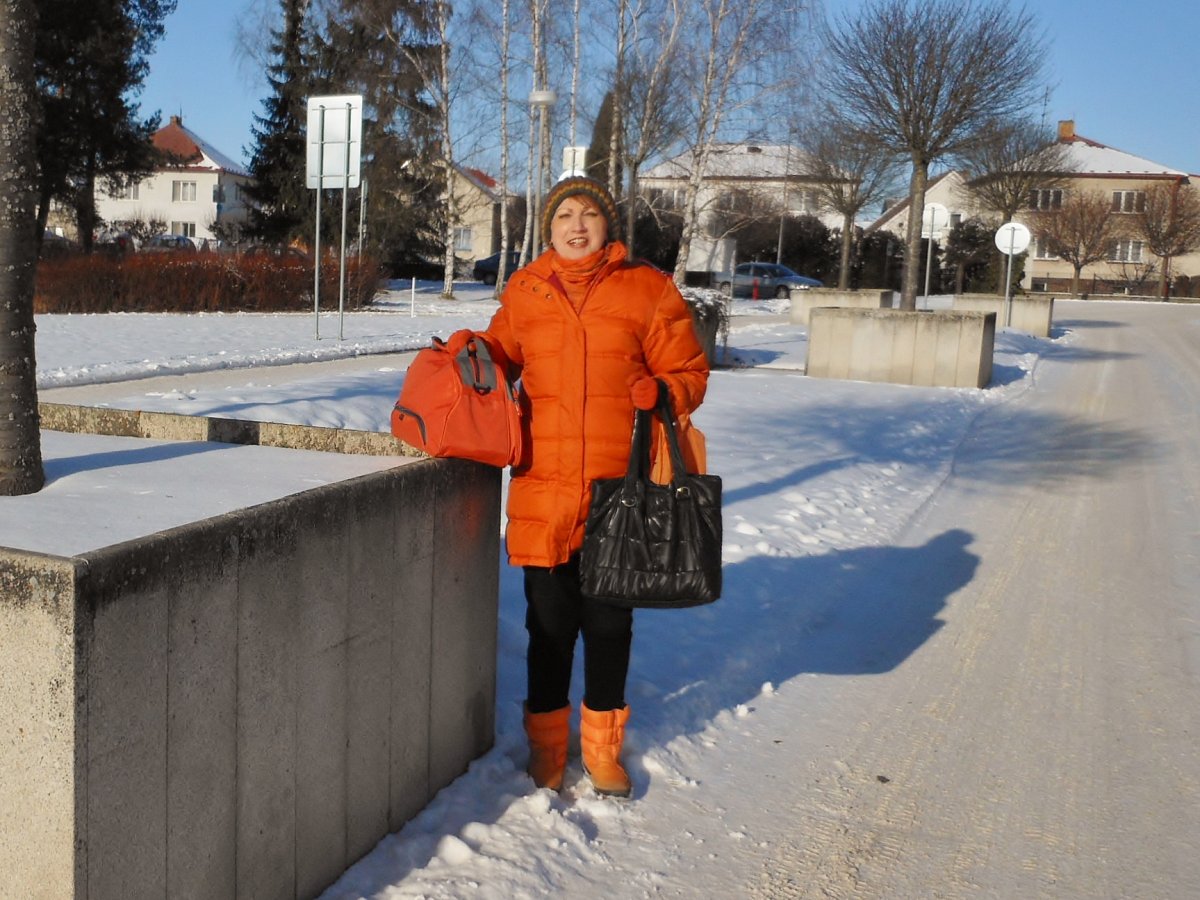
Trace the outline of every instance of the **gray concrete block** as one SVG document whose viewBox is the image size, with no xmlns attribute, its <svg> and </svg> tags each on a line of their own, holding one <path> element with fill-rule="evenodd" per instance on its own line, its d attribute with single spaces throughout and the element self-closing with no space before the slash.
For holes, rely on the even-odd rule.
<svg viewBox="0 0 1200 900">
<path fill-rule="evenodd" d="M 391 830 L 398 829 L 493 742 L 500 475 L 497 469 L 460 462 L 426 461 L 373 473 L 95 551 L 70 561 L 0 549 L 0 714 L 15 725 L 0 740 L 0 869 L 18 897 L 315 897 Z"/>
<path fill-rule="evenodd" d="M 812 309 L 806 372 L 809 376 L 945 387 L 984 387 L 991 379 L 996 315 L 982 312 L 877 310 L 825 307 Z"/>
<path fill-rule="evenodd" d="M 240 531 L 238 648 L 237 885 L 248 897 L 295 897 L 296 785 L 296 660 L 300 574 L 292 553 L 298 525 L 290 512 L 273 508 L 258 515 Z"/>
<path fill-rule="evenodd" d="M 0 731 L 0 873 L 4 873 L 4 895 L 35 900 L 56 900 L 77 895 L 76 886 L 85 884 L 85 859 L 74 852 L 78 823 L 85 823 L 86 781 L 77 760 L 85 750 L 76 739 L 86 731 L 86 708 L 76 691 L 75 565 L 70 561 L 13 551 L 0 553 L 0 722 L 6 723 Z"/>
<path fill-rule="evenodd" d="M 834 288 L 810 288 L 790 291 L 790 320 L 809 328 L 812 309 L 825 307 L 842 308 L 871 309 L 891 308 L 893 303 L 893 292 L 889 290 L 842 290 Z"/>
<path fill-rule="evenodd" d="M 219 900 L 236 895 L 237 723 L 238 538 L 219 524 L 193 529 L 186 539 L 181 539 L 165 589 L 168 604 L 167 649 L 169 663 L 167 707 L 167 896 L 175 900 Z"/>
<path fill-rule="evenodd" d="M 348 735 L 346 751 L 346 860 L 348 865 L 368 854 L 382 835 L 390 832 L 390 757 L 392 618 L 393 597 L 397 588 L 398 556 L 394 538 L 397 518 L 401 516 L 398 485 L 394 481 L 385 492 L 365 483 L 352 493 L 351 505 L 358 512 L 347 519 L 347 582 L 350 586 L 347 611 L 348 659 L 346 710 Z"/>
<path fill-rule="evenodd" d="M 428 803 L 435 792 L 430 781 L 431 676 L 433 653 L 432 615 L 434 522 L 435 505 L 439 501 L 435 478 L 412 477 L 408 471 L 397 472 L 396 503 L 403 514 L 395 518 L 396 583 L 391 597 L 390 732 L 390 759 L 389 818 L 391 831 L 397 830 Z"/>
<path fill-rule="evenodd" d="M 992 312 L 996 315 L 996 326 L 1009 328 L 1039 337 L 1049 337 L 1052 331 L 1054 298 L 1049 296 L 1023 294 L 1014 296 L 1007 301 L 1003 294 L 989 294 L 969 293 L 956 295 L 953 299 L 953 308 L 958 311 Z"/>
<path fill-rule="evenodd" d="M 496 629 L 497 623 L 498 568 L 471 565 L 476 553 L 491 558 L 498 552 L 499 529 L 488 511 L 499 504 L 499 485 L 483 465 L 460 463 L 458 471 L 446 470 L 438 485 L 438 501 L 435 507 L 434 532 L 445 537 L 435 547 L 433 596 L 440 598 L 434 607 L 432 645 L 441 649 L 433 658 L 430 739 L 430 777 L 435 789 L 448 783 L 464 771 L 469 762 L 490 748 L 494 737 Z"/>
<path fill-rule="evenodd" d="M 84 592 L 92 618 L 92 634 L 86 659 L 89 724 L 86 761 L 88 842 L 87 878 L 89 897 L 137 897 L 166 895 L 167 826 L 167 604 L 158 589 L 172 558 L 164 555 L 133 560 L 115 547 L 89 557 Z"/>
</svg>

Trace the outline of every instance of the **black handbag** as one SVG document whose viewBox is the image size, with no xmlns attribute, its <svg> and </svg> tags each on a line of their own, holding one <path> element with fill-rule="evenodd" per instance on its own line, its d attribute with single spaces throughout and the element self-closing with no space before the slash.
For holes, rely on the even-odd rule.
<svg viewBox="0 0 1200 900">
<path fill-rule="evenodd" d="M 625 607 L 680 608 L 710 603 L 720 596 L 722 581 L 721 477 L 687 472 L 680 446 L 675 419 L 662 385 L 656 411 L 636 411 L 628 470 L 624 477 L 594 480 L 580 559 L 582 593 Z M 649 445 L 653 413 L 662 419 L 670 448 L 672 476 L 670 484 L 660 485 L 650 479 Z"/>
</svg>

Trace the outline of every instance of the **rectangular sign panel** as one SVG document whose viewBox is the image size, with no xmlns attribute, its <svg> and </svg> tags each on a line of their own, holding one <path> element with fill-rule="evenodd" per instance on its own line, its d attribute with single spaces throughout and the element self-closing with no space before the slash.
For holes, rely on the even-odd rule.
<svg viewBox="0 0 1200 900">
<path fill-rule="evenodd" d="M 306 174 L 308 188 L 352 188 L 359 186 L 362 138 L 362 113 L 363 99 L 361 95 L 337 95 L 310 98 L 307 105 Z"/>
</svg>

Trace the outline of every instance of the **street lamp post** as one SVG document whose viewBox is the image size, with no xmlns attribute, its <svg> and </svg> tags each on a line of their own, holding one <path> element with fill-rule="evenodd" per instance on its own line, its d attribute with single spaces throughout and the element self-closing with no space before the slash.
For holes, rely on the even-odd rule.
<svg viewBox="0 0 1200 900">
<path fill-rule="evenodd" d="M 537 225 L 537 217 L 540 210 L 541 197 L 546 169 L 545 143 L 546 119 L 547 111 L 556 102 L 556 94 L 552 89 L 531 90 L 528 99 L 530 106 L 538 110 L 538 151 L 536 165 L 536 175 L 530 174 L 534 178 L 533 205 L 534 236 L 530 245 L 537 251 L 536 255 L 541 252 L 540 229 Z"/>
</svg>

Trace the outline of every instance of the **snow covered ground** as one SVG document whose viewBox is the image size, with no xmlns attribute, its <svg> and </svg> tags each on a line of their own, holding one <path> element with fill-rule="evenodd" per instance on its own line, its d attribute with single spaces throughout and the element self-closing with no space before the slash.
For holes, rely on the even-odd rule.
<svg viewBox="0 0 1200 900">
<path fill-rule="evenodd" d="M 400 832 L 387 838 L 325 893 L 324 900 L 359 898 L 726 896 L 747 877 L 737 861 L 776 827 L 778 781 L 763 774 L 779 767 L 779 751 L 804 724 L 803 685 L 808 679 L 871 679 L 871 674 L 838 671 L 836 652 L 800 663 L 789 650 L 795 641 L 820 630 L 830 599 L 813 584 L 842 577 L 858 552 L 887 547 L 947 477 L 958 447 L 980 414 L 1000 404 L 1021 404 L 1045 355 L 1076 340 L 1070 328 L 1043 340 L 1003 330 L 997 336 L 993 386 L 985 390 L 920 388 L 811 379 L 801 375 L 807 335 L 783 316 L 788 301 L 736 301 L 727 354 L 736 366 L 715 370 L 696 422 L 708 435 L 710 468 L 725 479 L 725 595 L 712 606 L 683 611 L 639 611 L 627 694 L 633 711 L 626 750 L 635 796 L 625 803 L 594 797 L 573 756 L 562 796 L 534 789 L 522 770 L 526 751 L 520 720 L 524 673 L 523 599 L 518 574 L 502 563 L 496 745 Z M 419 348 L 433 335 L 485 325 L 496 303 L 485 288 L 464 285 L 458 301 L 442 301 L 427 290 L 413 301 L 400 285 L 377 312 L 347 314 L 341 341 L 336 316 L 324 316 L 318 342 L 311 314 L 38 316 L 38 352 L 41 399 L 73 402 L 62 387 L 111 382 L 103 402 L 114 406 L 385 431 L 403 370 L 364 355 Z M 347 369 L 326 365 L 307 375 L 283 364 L 345 357 Z M 58 491 L 87 474 L 73 471 L 45 488 Z"/>
</svg>

